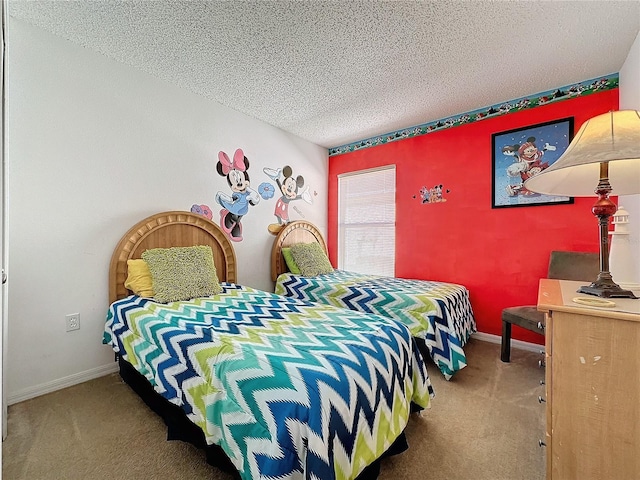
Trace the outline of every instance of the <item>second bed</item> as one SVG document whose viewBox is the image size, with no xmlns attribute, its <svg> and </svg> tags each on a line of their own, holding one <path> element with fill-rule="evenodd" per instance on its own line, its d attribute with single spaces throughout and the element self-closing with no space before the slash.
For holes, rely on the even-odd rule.
<svg viewBox="0 0 640 480">
<path fill-rule="evenodd" d="M 468 364 L 463 348 L 471 334 L 476 331 L 476 324 L 467 288 L 460 284 L 369 275 L 335 269 L 329 273 L 312 276 L 291 273 L 283 254 L 283 249 L 299 244 L 317 242 L 326 253 L 326 244 L 320 231 L 311 223 L 304 221 L 295 221 L 290 223 L 279 232 L 273 244 L 271 258 L 271 272 L 277 294 L 309 301 L 334 305 L 343 308 L 382 315 L 402 322 L 408 327 L 414 337 L 424 340 L 429 355 L 445 377 L 449 379 Z"/>
</svg>

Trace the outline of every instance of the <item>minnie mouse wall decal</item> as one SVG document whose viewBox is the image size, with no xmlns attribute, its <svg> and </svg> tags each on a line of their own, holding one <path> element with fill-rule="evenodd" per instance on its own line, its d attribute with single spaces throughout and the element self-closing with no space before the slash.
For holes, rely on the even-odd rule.
<svg viewBox="0 0 640 480">
<path fill-rule="evenodd" d="M 231 196 L 220 191 L 216 195 L 216 202 L 223 207 L 220 213 L 220 226 L 233 242 L 243 241 L 241 219 L 248 213 L 249 207 L 257 205 L 261 199 L 258 193 L 250 188 L 250 180 L 248 172 L 249 162 L 242 149 L 236 149 L 232 162 L 224 151 L 219 151 L 218 160 L 216 167 L 218 174 L 227 178 L 227 182 L 231 190 Z"/>
</svg>

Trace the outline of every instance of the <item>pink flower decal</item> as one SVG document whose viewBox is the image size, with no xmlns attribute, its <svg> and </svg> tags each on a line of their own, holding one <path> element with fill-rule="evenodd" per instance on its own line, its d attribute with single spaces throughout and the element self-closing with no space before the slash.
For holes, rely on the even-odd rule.
<svg viewBox="0 0 640 480">
<path fill-rule="evenodd" d="M 191 212 L 194 213 L 202 215 L 211 220 L 212 220 L 212 211 L 209 206 L 203 204 L 201 205 L 194 204 L 191 208 Z"/>
</svg>

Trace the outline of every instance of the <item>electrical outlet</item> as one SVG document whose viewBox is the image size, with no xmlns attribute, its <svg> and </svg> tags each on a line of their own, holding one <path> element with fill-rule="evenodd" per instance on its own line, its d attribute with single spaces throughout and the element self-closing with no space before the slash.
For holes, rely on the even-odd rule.
<svg viewBox="0 0 640 480">
<path fill-rule="evenodd" d="M 78 313 L 73 313 L 75 314 L 70 314 L 66 315 L 66 332 L 80 329 L 80 314 Z"/>
</svg>

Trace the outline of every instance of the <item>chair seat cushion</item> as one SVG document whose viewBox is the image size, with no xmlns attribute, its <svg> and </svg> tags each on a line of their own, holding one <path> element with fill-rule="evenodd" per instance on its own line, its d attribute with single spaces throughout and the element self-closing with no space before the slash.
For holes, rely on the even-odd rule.
<svg viewBox="0 0 640 480">
<path fill-rule="evenodd" d="M 544 313 L 537 310 L 536 306 L 520 306 L 516 307 L 509 307 L 502 310 L 502 320 L 509 323 L 514 324 L 527 329 L 535 331 L 539 333 L 544 333 L 544 330 L 538 329 L 538 324 L 540 323 L 544 324 Z"/>
</svg>

